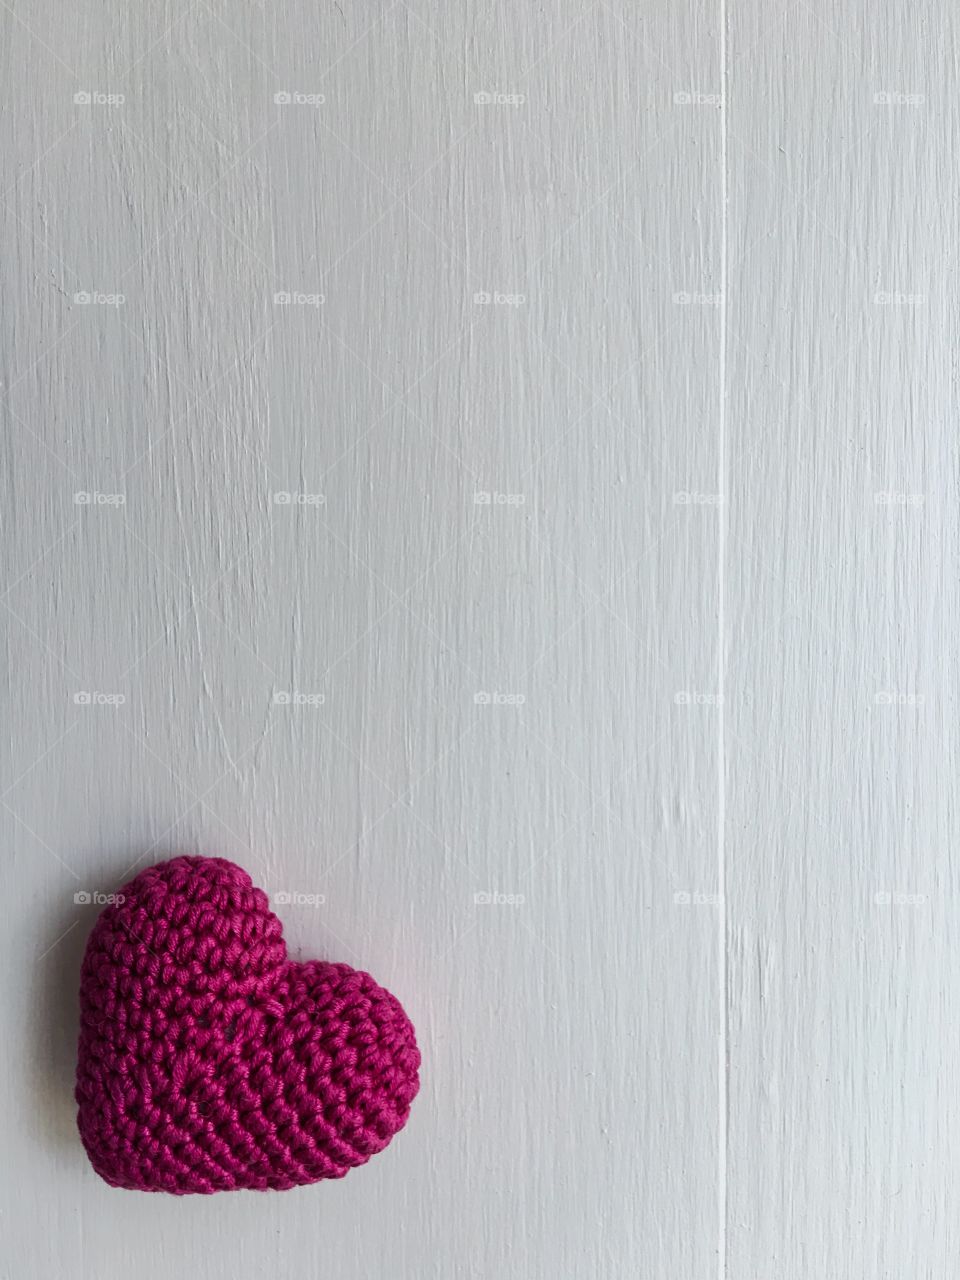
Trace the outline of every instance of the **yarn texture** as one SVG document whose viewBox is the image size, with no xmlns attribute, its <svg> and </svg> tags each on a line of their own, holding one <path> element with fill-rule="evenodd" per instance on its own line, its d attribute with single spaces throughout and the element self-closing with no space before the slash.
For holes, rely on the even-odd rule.
<svg viewBox="0 0 960 1280">
<path fill-rule="evenodd" d="M 87 944 L 81 975 L 81 1022 L 76 1088 L 79 1134 L 95 1171 L 113 1187 L 182 1194 L 241 1189 L 285 1189 L 343 1175 L 384 1148 L 405 1123 L 419 1087 L 420 1056 L 412 1026 L 398 1000 L 367 975 L 345 964 L 289 961 L 280 923 L 262 892 L 239 866 L 220 858 L 180 857 L 143 870 L 101 913 Z"/>
</svg>

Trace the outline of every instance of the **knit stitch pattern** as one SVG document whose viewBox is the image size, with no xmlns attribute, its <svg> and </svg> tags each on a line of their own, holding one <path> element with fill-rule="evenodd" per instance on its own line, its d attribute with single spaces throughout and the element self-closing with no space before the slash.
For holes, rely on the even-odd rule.
<svg viewBox="0 0 960 1280">
<path fill-rule="evenodd" d="M 88 941 L 81 975 L 81 1021 L 76 1089 L 79 1133 L 94 1169 L 110 1186 L 182 1194 L 241 1189 L 285 1189 L 343 1175 L 384 1148 L 405 1123 L 419 1084 L 420 1057 L 412 1026 L 398 1000 L 367 975 L 345 964 L 289 961 L 280 922 L 243 869 L 221 858 L 179 857 L 143 870 L 102 912 Z"/>
</svg>

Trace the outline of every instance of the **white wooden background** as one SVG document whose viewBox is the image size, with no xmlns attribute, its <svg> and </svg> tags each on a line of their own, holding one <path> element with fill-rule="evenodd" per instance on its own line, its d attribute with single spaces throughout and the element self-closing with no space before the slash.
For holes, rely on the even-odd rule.
<svg viewBox="0 0 960 1280">
<path fill-rule="evenodd" d="M 3 735 L 2 1274 L 6 1277 L 524 1277 L 944 1278 L 955 1264 L 960 994 L 955 925 L 957 578 L 957 18 L 949 5 L 769 0 L 429 4 L 424 0 L 179 0 L 153 5 L 0 1 L 2 541 Z M 275 896 L 294 955 L 340 958 L 369 969 L 404 1000 L 421 1035 L 424 1085 L 408 1128 L 383 1155 L 344 1181 L 277 1195 L 177 1199 L 111 1191 L 89 1170 L 75 1133 L 72 1096 L 79 959 L 101 895 L 138 867 L 181 851 L 235 857 Z"/>
</svg>

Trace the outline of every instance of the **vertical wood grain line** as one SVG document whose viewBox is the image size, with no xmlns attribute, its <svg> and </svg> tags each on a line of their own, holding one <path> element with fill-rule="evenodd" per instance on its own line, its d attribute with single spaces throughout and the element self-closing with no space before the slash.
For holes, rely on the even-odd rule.
<svg viewBox="0 0 960 1280">
<path fill-rule="evenodd" d="M 717 491 L 720 499 L 717 505 L 717 678 L 718 682 L 717 787 L 717 864 L 719 905 L 718 938 L 719 953 L 718 976 L 721 1015 L 719 1032 L 718 1065 L 718 1280 L 727 1280 L 727 1254 L 729 1069 L 729 1013 L 726 846 L 725 837 L 726 814 L 725 695 L 725 596 L 726 530 L 726 375 L 727 353 L 727 222 L 728 200 L 727 139 L 728 85 L 727 24 L 727 0 L 719 0 L 720 122 L 720 243 L 720 334 L 719 339 Z"/>
</svg>

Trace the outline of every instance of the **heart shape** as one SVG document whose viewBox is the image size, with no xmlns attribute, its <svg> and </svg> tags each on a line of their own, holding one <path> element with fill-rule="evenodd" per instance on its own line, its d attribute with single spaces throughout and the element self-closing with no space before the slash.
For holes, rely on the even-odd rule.
<svg viewBox="0 0 960 1280">
<path fill-rule="evenodd" d="M 81 1020 L 76 1090 L 79 1133 L 95 1171 L 113 1187 L 183 1194 L 239 1189 L 285 1189 L 343 1175 L 384 1148 L 405 1123 L 419 1084 L 420 1057 L 412 1026 L 398 1001 L 366 974 L 343 964 L 289 961 L 280 922 L 243 868 L 221 858 L 179 857 L 144 870 L 101 912 L 87 944 L 81 976 Z"/>
</svg>

